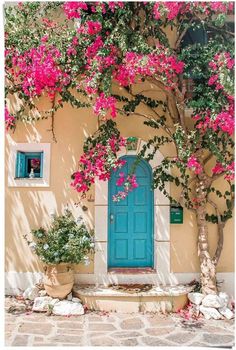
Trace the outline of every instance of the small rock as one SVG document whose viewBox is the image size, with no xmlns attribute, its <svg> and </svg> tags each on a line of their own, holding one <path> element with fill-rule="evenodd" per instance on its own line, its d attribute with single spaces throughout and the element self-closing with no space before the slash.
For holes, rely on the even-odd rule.
<svg viewBox="0 0 236 350">
<path fill-rule="evenodd" d="M 70 292 L 67 296 L 67 298 L 65 298 L 69 301 L 72 301 L 72 292 Z"/>
<path fill-rule="evenodd" d="M 199 309 L 202 314 L 203 314 L 205 318 L 209 320 L 210 319 L 212 318 L 217 320 L 218 319 L 222 319 L 222 315 L 214 308 L 210 307 L 206 307 L 202 305 L 201 305 Z"/>
<path fill-rule="evenodd" d="M 65 316 L 74 315 L 83 315 L 84 313 L 84 309 L 81 303 L 75 303 L 71 301 L 63 300 L 64 301 L 59 301 L 59 302 L 55 304 L 52 312 L 56 315 L 67 315 Z"/>
<path fill-rule="evenodd" d="M 222 307 L 224 308 L 219 308 L 218 310 L 220 313 L 222 315 L 229 320 L 233 318 L 234 316 L 233 312 L 228 308 L 226 307 Z"/>
<path fill-rule="evenodd" d="M 17 314 L 23 313 L 27 311 L 27 305 L 26 305 L 22 303 L 15 303 L 8 308 L 8 313 Z"/>
<path fill-rule="evenodd" d="M 77 298 L 78 297 L 73 297 L 72 299 L 72 303 L 73 302 L 81 303 L 81 299 Z"/>
<path fill-rule="evenodd" d="M 46 296 L 47 296 L 47 294 L 46 290 L 40 290 L 39 292 L 39 296 L 43 297 Z"/>
<path fill-rule="evenodd" d="M 206 307 L 217 308 L 223 307 L 224 306 L 224 302 L 218 295 L 214 294 L 209 294 L 204 297 L 202 301 L 202 305 Z"/>
<path fill-rule="evenodd" d="M 224 292 L 220 292 L 218 296 L 219 296 L 219 297 L 222 301 L 224 304 L 223 308 L 224 307 L 227 307 L 229 302 L 229 298 L 228 294 Z"/>
<path fill-rule="evenodd" d="M 58 302 L 59 302 L 59 299 L 54 299 L 50 297 L 46 296 L 44 297 L 39 297 L 35 298 L 34 303 L 32 310 L 35 311 L 39 311 L 44 312 L 48 311 L 49 308 L 53 306 Z"/>
<path fill-rule="evenodd" d="M 190 301 L 192 303 L 196 305 L 200 305 L 204 297 L 204 294 L 196 292 L 197 293 L 191 292 L 193 293 L 188 293 L 188 298 Z"/>
<path fill-rule="evenodd" d="M 25 290 L 23 294 L 23 298 L 26 299 L 34 300 L 35 298 L 39 296 L 39 289 L 37 287 L 33 286 L 34 287 L 30 287 Z"/>
</svg>

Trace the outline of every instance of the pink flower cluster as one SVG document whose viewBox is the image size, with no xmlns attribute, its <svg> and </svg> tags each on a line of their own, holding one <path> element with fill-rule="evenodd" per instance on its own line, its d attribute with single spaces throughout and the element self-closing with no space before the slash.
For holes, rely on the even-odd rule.
<svg viewBox="0 0 236 350">
<path fill-rule="evenodd" d="M 112 118 L 115 118 L 117 113 L 116 106 L 116 100 L 114 97 L 110 96 L 106 97 L 104 93 L 100 93 L 100 95 L 96 98 L 95 103 L 93 109 L 95 114 L 97 115 L 101 115 L 105 117 L 109 111 Z"/>
<path fill-rule="evenodd" d="M 88 10 L 88 5 L 84 2 L 75 2 L 71 1 L 70 3 L 69 1 L 64 3 L 63 8 L 64 12 L 68 19 L 79 18 L 81 17 L 81 10 L 85 10 L 84 11 Z M 106 14 L 108 8 L 109 9 L 114 13 L 116 9 L 125 7 L 124 6 L 124 2 L 118 1 L 116 2 L 110 1 L 106 3 L 97 1 L 98 2 L 93 2 L 93 3 L 90 7 L 91 12 L 94 13 L 102 12 L 102 14 Z M 107 5 L 107 10 L 106 8 Z"/>
<path fill-rule="evenodd" d="M 177 75 L 183 73 L 184 63 L 177 60 L 175 56 L 170 56 L 165 48 L 160 48 L 160 53 L 156 54 L 150 54 L 146 55 L 138 54 L 134 52 L 128 52 L 125 57 L 123 63 L 119 65 L 116 69 L 114 73 L 114 78 L 123 86 L 127 86 L 134 83 L 136 78 L 139 76 L 145 77 L 150 76 L 156 76 L 164 82 L 168 87 L 173 88 L 175 87 L 175 79 Z"/>
<path fill-rule="evenodd" d="M 234 2 L 216 2 L 212 1 L 206 2 L 196 1 L 188 2 L 190 1 L 184 2 L 185 1 L 177 2 L 173 1 L 173 2 L 164 1 L 162 2 L 155 2 L 153 9 L 153 15 L 156 20 L 163 19 L 170 21 L 175 19 L 178 15 L 182 15 L 186 14 L 191 11 L 192 12 L 203 14 L 207 16 L 211 14 L 226 13 L 232 12 L 234 6 Z"/>
<path fill-rule="evenodd" d="M 102 29 L 102 26 L 100 22 L 96 21 L 88 21 L 84 23 L 86 24 L 80 26 L 77 31 L 78 31 L 79 34 L 86 34 L 91 36 L 94 35 L 98 34 Z"/>
<path fill-rule="evenodd" d="M 86 52 L 85 56 L 89 59 L 94 58 L 94 57 L 97 53 L 99 49 L 103 47 L 103 43 L 104 44 L 101 36 L 97 36 L 96 38 L 91 45 L 88 46 Z"/>
<path fill-rule="evenodd" d="M 212 170 L 212 173 L 215 174 L 220 174 L 224 172 L 227 174 L 224 177 L 225 179 L 230 181 L 233 180 L 234 180 L 235 174 L 235 164 L 236 163 L 232 162 L 226 166 L 224 166 L 220 163 L 218 161 L 215 166 Z"/>
<path fill-rule="evenodd" d="M 81 10 L 87 10 L 88 8 L 87 4 L 84 2 L 76 2 L 70 1 L 72 2 L 66 2 L 63 4 L 63 8 L 64 12 L 68 19 L 79 18 L 81 17 Z"/>
<path fill-rule="evenodd" d="M 187 167 L 193 171 L 194 171 L 195 174 L 200 174 L 203 170 L 202 166 L 199 162 L 196 157 L 192 155 L 193 156 L 190 156 L 187 163 Z"/>
<path fill-rule="evenodd" d="M 12 60 L 15 67 L 15 76 L 21 85 L 23 90 L 26 95 L 32 97 L 39 96 L 45 91 L 52 98 L 54 97 L 56 91 L 61 91 L 63 86 L 68 84 L 70 82 L 70 78 L 68 74 L 62 71 L 57 62 L 61 55 L 58 49 L 52 46 L 47 47 L 43 44 L 36 48 L 33 48 L 21 55 L 15 55 Z"/>
<path fill-rule="evenodd" d="M 153 8 L 153 14 L 155 19 L 158 20 L 163 16 L 165 16 L 168 20 L 172 20 L 177 17 L 180 12 L 180 10 L 184 7 L 184 3 L 182 2 L 156 2 Z"/>
<path fill-rule="evenodd" d="M 207 129 L 211 128 L 212 130 L 217 131 L 221 131 L 226 133 L 231 136 L 234 132 L 235 122 L 234 117 L 231 111 L 230 110 L 221 111 L 218 115 L 211 117 L 209 111 L 205 114 L 199 115 L 194 116 L 193 119 L 197 120 L 196 128 L 201 130 L 202 133 L 205 133 Z"/>
<path fill-rule="evenodd" d="M 119 175 L 119 178 L 116 183 L 117 186 L 124 186 L 124 190 L 120 191 L 118 191 L 118 193 L 112 197 L 112 198 L 114 202 L 119 202 L 119 201 L 124 199 L 128 196 L 129 192 L 133 191 L 134 189 L 138 187 L 138 184 L 136 179 L 136 175 L 134 174 L 128 175 L 125 179 L 125 175 L 122 171 Z"/>
<path fill-rule="evenodd" d="M 5 123 L 6 131 L 7 131 L 15 126 L 15 117 L 11 115 L 10 114 L 7 108 L 5 106 Z"/>
<path fill-rule="evenodd" d="M 108 4 L 109 9 L 113 12 L 115 12 L 115 9 L 119 8 L 123 8 L 125 4 L 124 2 L 118 1 L 117 2 L 109 1 Z"/>
<path fill-rule="evenodd" d="M 224 90 L 224 81 L 221 81 L 220 78 L 219 74 L 222 70 L 227 69 L 228 71 L 233 70 L 235 63 L 235 61 L 231 56 L 229 52 L 224 52 L 218 54 L 214 56 L 213 60 L 209 63 L 209 66 L 214 73 L 217 73 L 213 75 L 209 78 L 208 85 L 210 86 L 215 85 L 215 90 Z M 224 74 L 225 77 L 227 75 L 225 74 Z M 230 73 L 226 74 L 230 75 Z"/>
<path fill-rule="evenodd" d="M 113 137 L 108 140 L 106 146 L 100 143 L 95 146 L 82 155 L 79 162 L 79 170 L 72 175 L 74 179 L 70 186 L 74 187 L 78 192 L 85 194 L 89 189 L 94 182 L 96 176 L 101 180 L 106 181 L 110 179 L 111 171 L 120 168 L 125 164 L 125 160 L 117 159 L 117 153 L 122 147 L 126 145 L 126 140 L 121 137 L 117 138 Z"/>
</svg>

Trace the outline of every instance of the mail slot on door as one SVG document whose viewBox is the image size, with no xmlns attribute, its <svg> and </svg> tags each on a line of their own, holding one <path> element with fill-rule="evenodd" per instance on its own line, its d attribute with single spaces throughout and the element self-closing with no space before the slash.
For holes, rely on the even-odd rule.
<svg viewBox="0 0 236 350">
<path fill-rule="evenodd" d="M 183 222 L 183 207 L 174 205 L 171 205 L 170 208 L 170 223 L 175 224 L 182 224 Z"/>
</svg>

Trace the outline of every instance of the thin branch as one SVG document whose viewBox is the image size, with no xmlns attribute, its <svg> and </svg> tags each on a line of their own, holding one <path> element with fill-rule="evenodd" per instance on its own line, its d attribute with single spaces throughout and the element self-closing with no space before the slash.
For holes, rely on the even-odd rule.
<svg viewBox="0 0 236 350">
<path fill-rule="evenodd" d="M 175 44 L 175 50 L 177 50 L 181 42 L 181 41 L 189 28 L 190 28 L 190 24 L 192 23 L 194 18 L 191 18 L 189 22 L 188 21 L 189 26 L 186 27 L 181 33 L 178 37 Z"/>
<path fill-rule="evenodd" d="M 52 132 L 52 137 L 54 142 L 57 143 L 57 141 L 54 129 L 55 115 L 55 106 L 56 94 L 55 94 L 52 102 L 52 106 L 51 119 L 51 129 L 47 130 L 51 132 Z"/>
</svg>

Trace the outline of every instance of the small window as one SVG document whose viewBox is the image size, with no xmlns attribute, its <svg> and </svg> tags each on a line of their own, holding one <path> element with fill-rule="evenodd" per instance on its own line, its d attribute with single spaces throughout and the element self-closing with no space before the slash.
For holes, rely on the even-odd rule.
<svg viewBox="0 0 236 350">
<path fill-rule="evenodd" d="M 182 48 L 186 47 L 190 45 L 197 44 L 197 43 L 200 44 L 204 45 L 207 44 L 208 40 L 208 38 L 206 30 L 202 27 L 197 27 L 199 28 L 189 28 L 186 32 L 182 40 L 181 45 Z"/>
<path fill-rule="evenodd" d="M 16 162 L 16 178 L 27 178 L 31 179 L 36 178 L 42 178 L 43 176 L 43 152 L 27 152 L 17 151 Z"/>
</svg>

